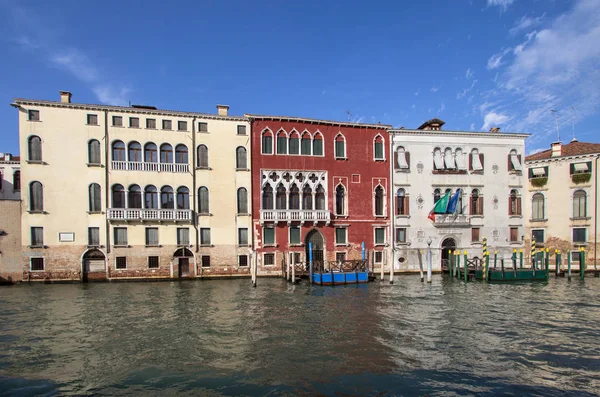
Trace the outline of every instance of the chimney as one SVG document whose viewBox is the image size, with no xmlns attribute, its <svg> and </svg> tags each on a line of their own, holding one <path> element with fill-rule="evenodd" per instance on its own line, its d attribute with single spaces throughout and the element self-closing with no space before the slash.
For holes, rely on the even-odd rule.
<svg viewBox="0 0 600 397">
<path fill-rule="evenodd" d="M 552 143 L 551 144 L 551 157 L 560 157 L 562 153 L 562 146 L 560 141 Z"/>
<path fill-rule="evenodd" d="M 216 106 L 218 111 L 218 115 L 221 116 L 227 116 L 229 107 L 228 105 L 221 105 L 217 104 Z"/>
<path fill-rule="evenodd" d="M 59 91 L 60 95 L 61 103 L 71 103 L 71 99 L 72 95 L 71 92 L 65 91 Z"/>
<path fill-rule="evenodd" d="M 500 127 L 492 127 L 491 129 L 490 127 L 490 132 L 493 133 L 499 133 L 500 131 Z"/>
</svg>

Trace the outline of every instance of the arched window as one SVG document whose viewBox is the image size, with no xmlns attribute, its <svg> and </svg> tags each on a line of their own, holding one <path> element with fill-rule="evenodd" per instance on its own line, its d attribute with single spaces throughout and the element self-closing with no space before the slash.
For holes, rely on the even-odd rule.
<svg viewBox="0 0 600 397">
<path fill-rule="evenodd" d="M 144 161 L 146 162 L 153 163 L 157 163 L 158 161 L 158 153 L 156 144 L 149 142 L 144 145 Z"/>
<path fill-rule="evenodd" d="M 301 141 L 301 154 L 304 155 L 311 155 L 311 151 L 312 147 L 310 134 L 307 130 L 302 134 Z"/>
<path fill-rule="evenodd" d="M 302 208 L 305 210 L 313 210 L 313 206 L 312 191 L 311 187 L 309 185 L 305 185 L 303 189 L 303 194 L 302 203 L 303 201 Z"/>
<path fill-rule="evenodd" d="M 458 197 L 457 201 L 456 212 L 460 214 L 463 214 L 464 210 L 463 203 L 463 190 L 461 189 L 456 193 L 458 193 Z"/>
<path fill-rule="evenodd" d="M 346 158 L 346 144 L 344 136 L 340 133 L 336 135 L 334 145 L 335 143 L 335 158 Z"/>
<path fill-rule="evenodd" d="M 160 162 L 163 163 L 173 163 L 173 149 L 171 145 L 165 143 L 160 146 Z"/>
<path fill-rule="evenodd" d="M 290 133 L 289 144 L 289 154 L 292 155 L 296 155 L 300 154 L 300 139 L 299 135 L 297 131 L 293 131 Z"/>
<path fill-rule="evenodd" d="M 236 169 L 247 169 L 247 153 L 245 148 L 243 147 L 238 147 L 236 150 Z"/>
<path fill-rule="evenodd" d="M 510 191 L 509 200 L 509 215 L 518 216 L 522 215 L 521 214 L 521 199 L 518 194 L 517 190 L 512 190 Z"/>
<path fill-rule="evenodd" d="M 173 189 L 169 186 L 163 186 L 161 189 L 161 208 L 164 209 L 174 209 L 174 196 Z"/>
<path fill-rule="evenodd" d="M 438 203 L 436 202 L 439 201 L 441 197 L 441 190 L 439 189 L 435 189 L 434 192 L 434 203 Z"/>
<path fill-rule="evenodd" d="M 156 187 L 152 185 L 149 185 L 145 187 L 144 196 L 144 200 L 145 208 L 148 209 L 158 209 L 158 192 Z"/>
<path fill-rule="evenodd" d="M 445 168 L 448 169 L 456 169 L 453 153 L 451 148 L 446 148 L 444 152 L 444 160 Z"/>
<path fill-rule="evenodd" d="M 385 197 L 384 190 L 381 185 L 377 186 L 374 193 L 374 197 L 375 215 L 378 216 L 384 216 L 385 214 Z"/>
<path fill-rule="evenodd" d="M 401 169 L 405 170 L 409 169 L 408 157 L 408 153 L 406 151 L 404 147 L 400 146 L 396 148 L 396 157 L 395 168 L 397 169 Z"/>
<path fill-rule="evenodd" d="M 404 189 L 400 188 L 397 192 L 396 197 L 396 210 L 397 208 L 396 214 L 399 215 L 408 215 L 409 213 L 409 206 L 408 195 L 407 197 L 406 192 Z"/>
<path fill-rule="evenodd" d="M 314 133 L 312 149 L 312 155 L 317 156 L 323 156 L 323 139 L 322 135 L 318 132 Z"/>
<path fill-rule="evenodd" d="M 271 186 L 270 185 L 266 185 L 263 189 L 262 198 L 262 209 L 268 210 L 272 210 L 273 208 L 273 190 Z"/>
<path fill-rule="evenodd" d="M 455 151 L 456 168 L 460 170 L 465 170 L 466 168 L 465 162 L 464 160 L 464 156 L 463 152 L 461 148 L 457 148 Z"/>
<path fill-rule="evenodd" d="M 509 154 L 508 159 L 508 170 L 511 171 L 520 171 L 522 170 L 521 159 L 521 155 L 514 149 L 512 149 Z"/>
<path fill-rule="evenodd" d="M 573 218 L 583 218 L 587 217 L 587 193 L 583 190 L 576 190 L 573 195 Z"/>
<path fill-rule="evenodd" d="M 128 208 L 137 209 L 142 208 L 142 193 L 141 189 L 139 185 L 133 184 L 135 185 L 130 185 L 128 189 Z"/>
<path fill-rule="evenodd" d="M 374 141 L 374 159 L 377 160 L 383 160 L 385 159 L 384 148 L 384 140 L 382 136 L 378 134 L 375 138 Z"/>
<path fill-rule="evenodd" d="M 32 181 L 29 187 L 30 189 L 29 196 L 30 206 L 30 211 L 35 212 L 40 212 L 44 210 L 43 201 L 43 187 L 41 183 L 37 181 Z"/>
<path fill-rule="evenodd" d="M 287 154 L 287 150 L 288 144 L 287 139 L 287 135 L 285 131 L 282 130 L 277 133 L 277 146 L 276 151 L 277 149 L 277 154 Z"/>
<path fill-rule="evenodd" d="M 483 169 L 483 154 L 479 153 L 478 149 L 474 149 L 471 151 L 470 160 L 470 169 L 473 171 L 482 171 Z"/>
<path fill-rule="evenodd" d="M 42 161 L 42 147 L 41 138 L 37 136 L 30 136 L 28 139 L 28 157 L 29 161 Z"/>
<path fill-rule="evenodd" d="M 336 211 L 336 215 L 344 215 L 345 213 L 345 191 L 344 187 L 340 184 L 338 184 L 336 188 L 336 207 L 335 205 Z"/>
<path fill-rule="evenodd" d="M 197 166 L 200 168 L 208 168 L 209 166 L 208 149 L 206 145 L 203 144 L 198 146 L 197 151 Z"/>
<path fill-rule="evenodd" d="M 326 210 L 326 208 L 325 190 L 322 185 L 319 184 L 316 189 L 315 198 L 315 209 L 318 210 Z"/>
<path fill-rule="evenodd" d="M 183 186 L 177 189 L 177 209 L 182 209 L 186 210 L 190 209 L 189 200 L 189 190 L 187 187 Z"/>
<path fill-rule="evenodd" d="M 442 170 L 445 168 L 444 165 L 444 161 L 441 149 L 439 148 L 435 148 L 433 153 L 434 167 L 435 170 Z"/>
<path fill-rule="evenodd" d="M 14 172 L 13 177 L 13 189 L 16 191 L 20 191 L 21 189 L 21 183 L 20 174 L 20 170 L 18 170 Z"/>
<path fill-rule="evenodd" d="M 240 214 L 247 214 L 248 212 L 248 203 L 247 192 L 246 188 L 243 188 L 243 187 L 238 189 L 237 194 L 237 213 Z"/>
<path fill-rule="evenodd" d="M 471 215 L 483 215 L 483 197 L 481 197 L 478 189 L 473 189 L 471 194 L 470 203 L 470 211 Z"/>
<path fill-rule="evenodd" d="M 101 164 L 101 151 L 100 142 L 97 140 L 93 139 L 88 142 L 88 163 L 91 164 L 98 165 L 96 164 Z"/>
<path fill-rule="evenodd" d="M 286 203 L 287 199 L 286 194 L 286 188 L 281 184 L 277 187 L 276 194 L 276 209 L 286 209 Z"/>
<path fill-rule="evenodd" d="M 207 187 L 203 186 L 199 188 L 198 193 L 198 212 L 201 214 L 209 214 L 209 192 Z"/>
<path fill-rule="evenodd" d="M 142 152 L 140 143 L 136 142 L 130 142 L 128 146 L 128 161 L 133 162 L 141 162 L 142 160 Z"/>
<path fill-rule="evenodd" d="M 299 189 L 295 184 L 291 186 L 289 196 L 289 209 L 293 209 L 295 210 L 300 209 L 300 194 Z"/>
<path fill-rule="evenodd" d="M 125 144 L 121 141 L 114 141 L 112 145 L 112 160 L 115 161 L 126 161 L 125 146 Z"/>
<path fill-rule="evenodd" d="M 101 212 L 101 189 L 100 185 L 96 183 L 89 184 L 89 212 Z"/>
<path fill-rule="evenodd" d="M 262 134 L 261 149 L 261 153 L 264 154 L 273 154 L 273 135 L 271 131 L 269 130 L 265 130 Z"/>
<path fill-rule="evenodd" d="M 537 193 L 533 195 L 532 200 L 532 219 L 535 220 L 543 220 L 545 215 L 545 208 L 544 198 L 543 194 L 539 193 Z"/>
<path fill-rule="evenodd" d="M 178 144 L 176 147 L 175 152 L 175 163 L 180 164 L 188 164 L 188 147 L 182 144 Z"/>
<path fill-rule="evenodd" d="M 112 188 L 112 208 L 125 208 L 126 206 L 126 199 L 125 195 L 126 195 L 123 185 L 119 184 L 115 184 Z"/>
</svg>

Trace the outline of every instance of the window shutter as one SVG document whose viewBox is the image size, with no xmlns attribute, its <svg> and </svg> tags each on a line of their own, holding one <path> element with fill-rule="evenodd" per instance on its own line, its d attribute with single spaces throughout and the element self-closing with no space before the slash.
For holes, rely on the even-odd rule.
<svg viewBox="0 0 600 397">
<path fill-rule="evenodd" d="M 394 151 L 394 169 L 398 169 L 399 168 L 398 163 L 398 155 L 397 151 Z"/>
<path fill-rule="evenodd" d="M 408 166 L 409 171 L 410 169 L 410 152 L 405 152 L 406 161 Z"/>
<path fill-rule="evenodd" d="M 399 208 L 399 201 L 398 201 L 399 199 L 397 193 L 395 196 L 395 201 L 396 215 L 401 215 Z"/>
<path fill-rule="evenodd" d="M 484 168 L 485 170 L 484 159 L 484 154 L 482 153 L 480 153 L 479 156 L 482 168 L 482 172 L 483 170 Z"/>
<path fill-rule="evenodd" d="M 517 215 L 521 215 L 521 199 L 519 196 L 517 199 Z"/>
<path fill-rule="evenodd" d="M 475 215 L 474 213 L 473 202 L 472 195 L 471 198 L 469 201 L 469 211 L 471 215 Z"/>
<path fill-rule="evenodd" d="M 513 169 L 511 159 L 510 153 L 507 157 L 507 167 L 508 171 L 512 171 Z"/>
<path fill-rule="evenodd" d="M 484 211 L 484 207 L 483 197 L 478 197 L 478 206 L 479 214 L 482 215 L 483 215 Z"/>
<path fill-rule="evenodd" d="M 473 161 L 473 155 L 471 152 L 469 155 L 469 163 L 468 168 L 469 166 L 469 171 L 472 171 L 473 169 L 472 165 Z"/>
<path fill-rule="evenodd" d="M 410 201 L 408 196 L 405 196 L 404 201 L 405 215 L 409 215 L 410 213 L 409 205 L 409 201 Z"/>
<path fill-rule="evenodd" d="M 521 168 L 523 166 L 522 157 L 520 154 L 517 156 L 519 163 L 521 164 Z"/>
</svg>

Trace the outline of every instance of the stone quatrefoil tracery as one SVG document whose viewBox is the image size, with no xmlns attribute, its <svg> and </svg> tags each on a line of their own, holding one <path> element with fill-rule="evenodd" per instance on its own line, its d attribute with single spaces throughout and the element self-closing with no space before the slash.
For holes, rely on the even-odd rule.
<svg viewBox="0 0 600 397">
<path fill-rule="evenodd" d="M 311 206 L 315 209 L 315 194 L 320 187 L 324 193 L 325 199 L 325 208 L 328 208 L 328 193 L 327 171 L 306 171 L 270 170 L 261 170 L 261 177 L 262 182 L 261 187 L 261 192 L 265 193 L 265 187 L 273 193 L 274 197 L 278 190 L 286 192 L 286 201 L 289 202 L 289 196 L 290 192 L 304 192 L 306 188 L 312 194 Z M 276 202 L 276 196 L 273 201 Z M 304 209 L 302 204 L 300 208 Z"/>
</svg>

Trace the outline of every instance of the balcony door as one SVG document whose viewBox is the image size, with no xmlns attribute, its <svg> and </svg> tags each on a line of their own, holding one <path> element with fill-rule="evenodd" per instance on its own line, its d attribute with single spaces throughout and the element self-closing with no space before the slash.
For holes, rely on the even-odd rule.
<svg viewBox="0 0 600 397">
<path fill-rule="evenodd" d="M 306 256 L 307 260 L 310 258 L 309 243 L 312 243 L 312 253 L 313 263 L 323 263 L 324 257 L 324 240 L 323 236 L 319 230 L 313 229 L 307 234 L 306 239 L 305 245 L 306 251 Z"/>
</svg>

